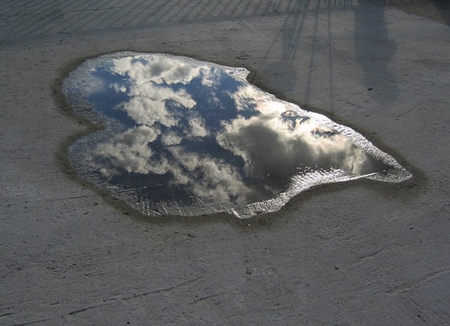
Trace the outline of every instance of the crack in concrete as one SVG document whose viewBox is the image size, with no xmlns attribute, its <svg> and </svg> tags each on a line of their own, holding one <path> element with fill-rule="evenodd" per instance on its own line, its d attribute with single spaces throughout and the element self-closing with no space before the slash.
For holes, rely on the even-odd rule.
<svg viewBox="0 0 450 326">
<path fill-rule="evenodd" d="M 427 282 L 446 274 L 450 272 L 450 270 L 446 269 L 442 270 L 439 270 L 428 274 L 419 279 L 412 282 L 402 284 L 402 285 L 393 288 L 387 291 L 386 293 L 394 295 L 410 290 L 425 282 Z"/>
<path fill-rule="evenodd" d="M 188 284 L 192 283 L 204 277 L 201 276 L 199 276 L 195 278 L 169 287 L 155 290 L 141 293 L 137 294 L 135 294 L 132 296 L 124 298 L 121 299 L 125 301 L 139 297 L 145 296 L 151 294 L 156 294 L 169 291 L 179 287 L 184 286 Z"/>
<path fill-rule="evenodd" d="M 119 296 L 105 300 L 103 303 L 84 307 L 70 312 L 66 315 L 73 315 L 84 312 L 90 310 L 98 308 L 119 300 L 125 301 L 145 296 L 152 294 L 156 294 L 169 291 L 186 285 L 194 282 L 202 278 L 202 276 L 198 276 L 198 277 L 179 283 L 169 287 L 158 289 L 151 291 L 135 294 L 131 295 L 133 296 L 123 297 Z"/>
<path fill-rule="evenodd" d="M 196 299 L 190 302 L 190 304 L 194 304 L 201 301 L 206 300 L 210 298 L 213 298 L 219 296 L 216 294 L 212 294 L 210 295 L 204 296 Z"/>
<path fill-rule="evenodd" d="M 29 322 L 19 324 L 15 324 L 15 326 L 22 326 L 34 324 L 47 321 L 53 319 L 54 317 L 53 318 L 49 318 L 37 320 Z"/>
<path fill-rule="evenodd" d="M 7 316 L 17 314 L 13 312 L 9 313 L 5 313 L 1 315 L 0 314 L 0 318 L 6 317 Z"/>
<path fill-rule="evenodd" d="M 359 259 L 362 260 L 374 257 L 378 255 L 384 251 L 384 248 L 380 248 L 382 249 L 379 249 L 371 253 L 361 256 Z"/>
</svg>

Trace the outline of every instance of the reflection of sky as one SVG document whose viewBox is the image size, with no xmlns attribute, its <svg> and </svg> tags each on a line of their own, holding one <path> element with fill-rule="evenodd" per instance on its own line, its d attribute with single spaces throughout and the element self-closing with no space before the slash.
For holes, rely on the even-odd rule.
<svg viewBox="0 0 450 326">
<path fill-rule="evenodd" d="M 351 178 L 381 172 L 388 167 L 354 144 L 352 139 L 335 130 L 332 123 L 327 118 L 304 111 L 291 103 L 283 102 L 247 83 L 245 70 L 220 66 L 183 58 L 164 55 L 143 55 L 136 54 L 113 57 L 90 64 L 87 75 L 83 75 L 78 92 L 82 94 L 85 101 L 96 109 L 104 121 L 112 121 L 115 127 L 110 130 L 112 137 L 103 137 L 99 143 L 91 146 L 84 159 L 98 179 L 123 190 L 136 189 L 138 200 L 155 203 L 175 203 L 180 206 L 200 203 L 204 205 L 222 203 L 226 206 L 244 205 L 273 198 L 290 187 L 293 176 L 301 177 L 317 171 L 333 173 L 338 170 Z"/>
</svg>

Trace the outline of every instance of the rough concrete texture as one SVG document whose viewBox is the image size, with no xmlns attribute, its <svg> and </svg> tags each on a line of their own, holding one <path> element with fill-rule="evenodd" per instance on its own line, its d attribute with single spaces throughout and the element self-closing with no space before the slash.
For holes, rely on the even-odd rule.
<svg viewBox="0 0 450 326">
<path fill-rule="evenodd" d="M 0 3 L 0 135 L 1 143 L 0 174 L 0 325 L 435 325 L 450 325 L 449 149 L 450 45 L 449 10 L 443 1 L 314 1 L 263 0 L 191 1 L 105 1 L 7 0 Z M 411 180 L 398 184 L 358 181 L 320 187 L 298 196 L 279 212 L 248 220 L 222 215 L 187 218 L 146 218 L 76 177 L 66 158 L 67 147 L 79 136 L 94 130 L 89 123 L 73 115 L 61 92 L 62 79 L 86 58 L 123 50 L 173 53 L 226 65 L 241 66 L 253 71 L 248 80 L 264 89 L 356 129 L 383 150 L 392 155 L 415 176 Z"/>
</svg>

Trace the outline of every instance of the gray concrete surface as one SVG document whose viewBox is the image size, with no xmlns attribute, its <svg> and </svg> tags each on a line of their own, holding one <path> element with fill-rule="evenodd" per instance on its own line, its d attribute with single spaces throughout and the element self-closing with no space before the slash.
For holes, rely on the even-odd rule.
<svg viewBox="0 0 450 326">
<path fill-rule="evenodd" d="M 450 325 L 449 149 L 450 37 L 448 9 L 443 1 L 387 1 L 338 1 L 238 0 L 216 1 L 105 1 L 7 0 L 0 2 L 0 193 L 0 325 L 425 325 Z M 79 136 L 94 129 L 89 123 L 74 116 L 61 93 L 62 78 L 88 57 L 124 50 L 173 53 L 233 66 L 243 66 L 252 71 L 249 79 L 260 87 L 356 129 L 383 150 L 392 155 L 415 176 L 401 185 L 360 181 L 320 187 L 296 197 L 280 212 L 244 221 L 224 215 L 189 218 L 144 218 L 77 177 L 67 162 L 66 148 Z"/>
</svg>

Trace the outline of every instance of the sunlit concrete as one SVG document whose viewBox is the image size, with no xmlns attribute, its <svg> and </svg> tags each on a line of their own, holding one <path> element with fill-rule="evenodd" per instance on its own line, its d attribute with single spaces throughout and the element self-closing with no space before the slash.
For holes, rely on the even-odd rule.
<svg viewBox="0 0 450 326">
<path fill-rule="evenodd" d="M 218 325 L 442 325 L 449 324 L 450 273 L 449 164 L 450 30 L 448 24 L 448 10 L 443 1 L 237 1 L 56 1 L 3 1 L 0 5 L 0 136 L 1 146 L 0 169 L 0 325 Z M 257 86 L 355 129 L 396 159 L 415 176 L 409 181 L 397 184 L 362 181 L 323 186 L 298 196 L 279 212 L 243 221 L 226 215 L 185 218 L 145 218 L 87 183 L 79 180 L 67 160 L 66 149 L 78 137 L 96 129 L 86 121 L 74 116 L 61 91 L 63 77 L 89 57 L 125 50 L 144 52 L 166 52 L 231 66 L 242 66 L 252 71 L 248 79 Z"/>
</svg>

